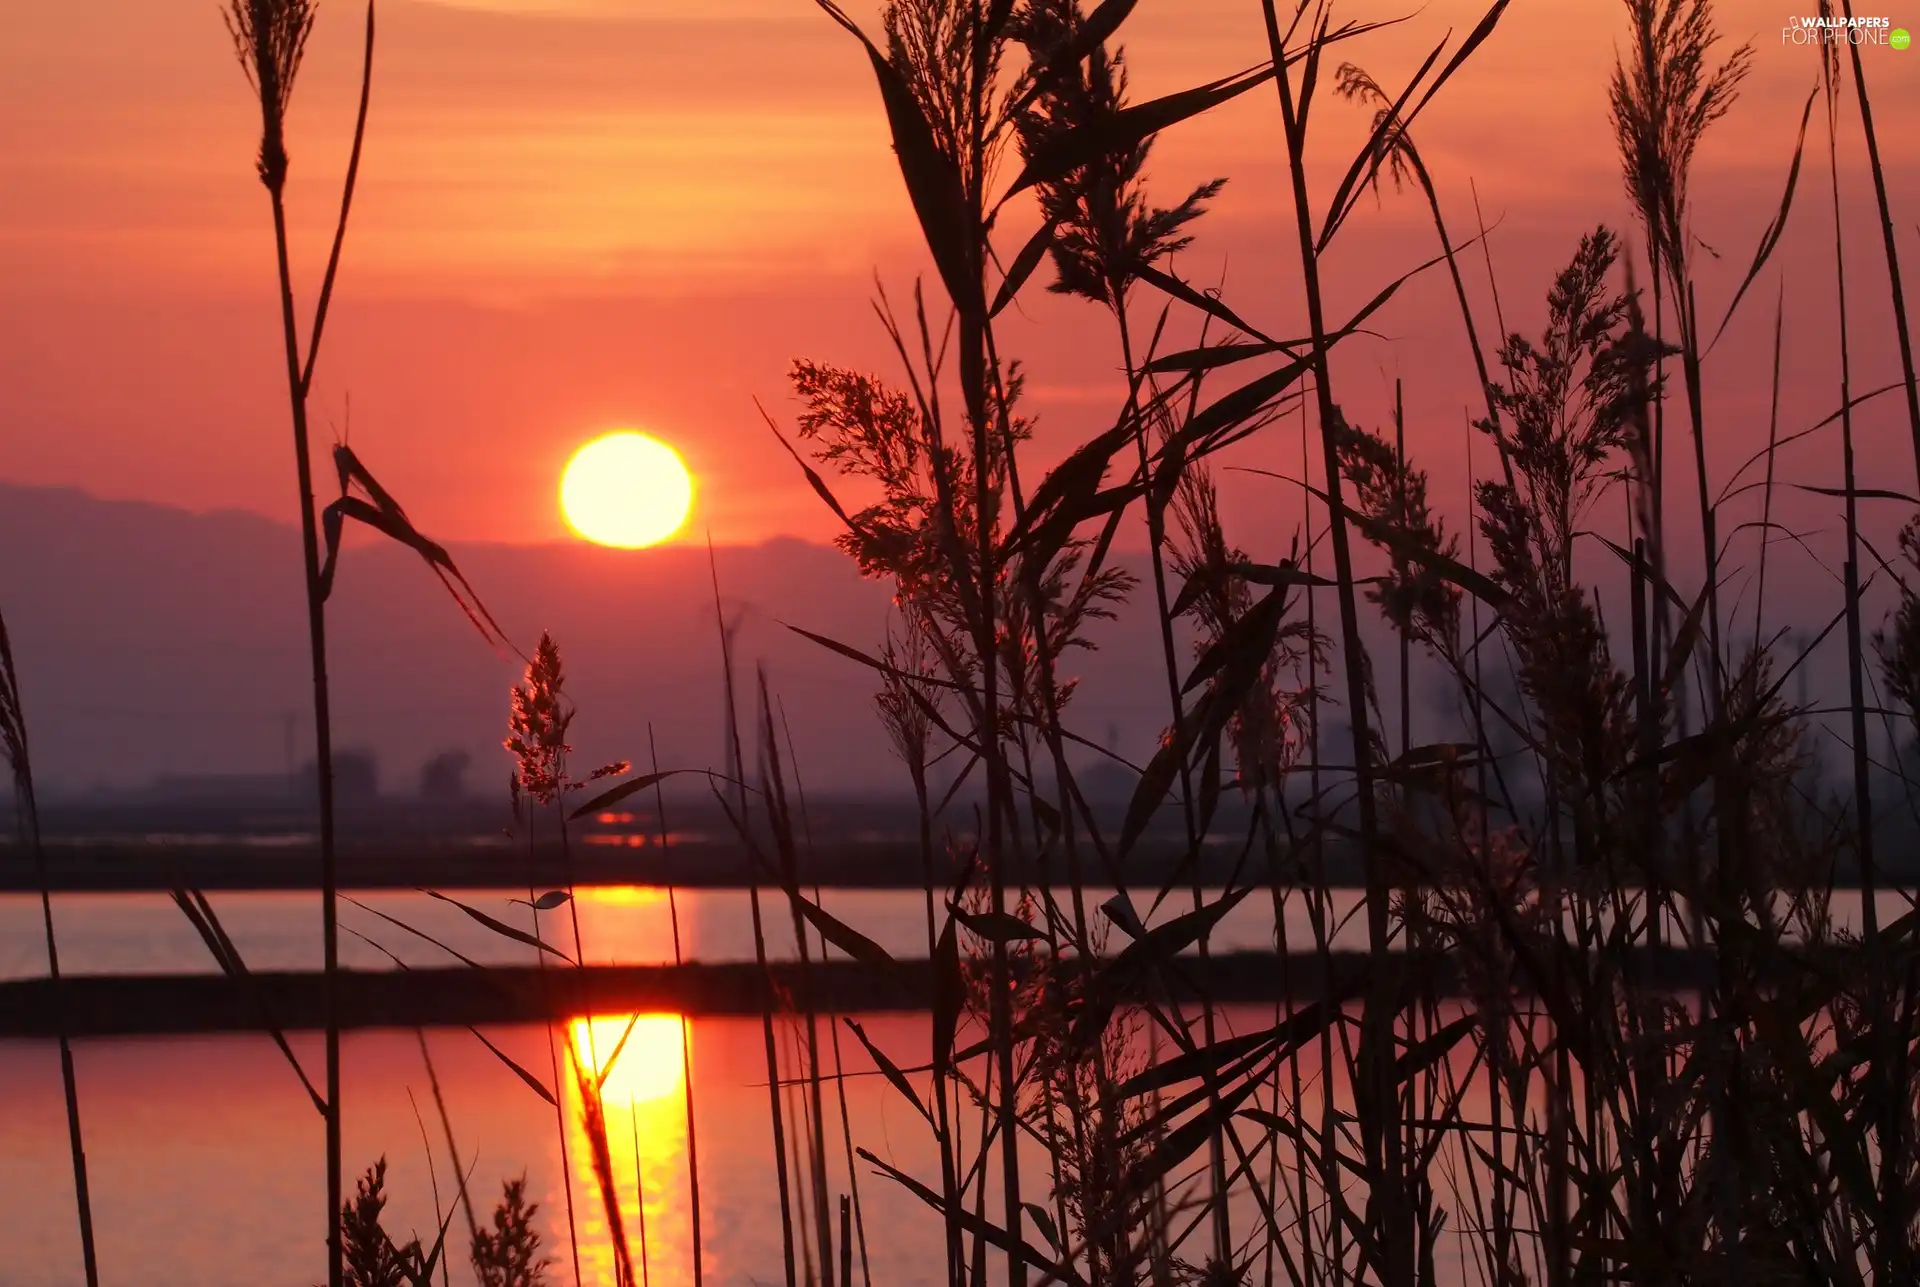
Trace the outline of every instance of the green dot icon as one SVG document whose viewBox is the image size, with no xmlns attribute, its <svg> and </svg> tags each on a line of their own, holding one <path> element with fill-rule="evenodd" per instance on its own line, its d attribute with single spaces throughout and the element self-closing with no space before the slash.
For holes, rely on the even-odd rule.
<svg viewBox="0 0 1920 1287">
<path fill-rule="evenodd" d="M 1912 39 L 1910 33 L 1904 29 L 1894 29 L 1889 35 L 1889 43 L 1893 49 L 1903 51 L 1909 48 Z"/>
</svg>

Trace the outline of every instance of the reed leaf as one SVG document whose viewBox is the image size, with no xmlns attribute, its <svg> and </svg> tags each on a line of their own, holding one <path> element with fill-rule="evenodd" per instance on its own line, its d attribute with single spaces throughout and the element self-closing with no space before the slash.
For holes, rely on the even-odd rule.
<svg viewBox="0 0 1920 1287">
<path fill-rule="evenodd" d="M 419 888 L 418 892 L 456 907 L 472 919 L 495 933 L 552 955 L 572 965 L 572 959 L 563 952 L 547 944 L 535 935 L 504 923 L 459 900 L 430 889 Z"/>
<path fill-rule="evenodd" d="M 1810 91 L 1803 109 L 1793 152 L 1781 199 L 1776 213 L 1763 231 L 1753 259 L 1728 305 L 1721 321 L 1707 347 L 1708 352 L 1715 347 L 1749 288 L 1767 263 L 1785 232 L 1799 176 L 1811 110 L 1821 90 L 1817 82 Z"/>
<path fill-rule="evenodd" d="M 984 318 L 986 305 L 965 219 L 968 204 L 961 177 L 953 163 L 941 153 L 913 92 L 883 53 L 832 0 L 815 0 L 825 12 L 861 43 L 868 55 L 880 89 L 898 162 L 924 238 L 950 297 L 964 318 Z"/>
<path fill-rule="evenodd" d="M 1098 158 L 1124 152 L 1165 129 L 1210 110 L 1268 81 L 1274 75 L 1271 62 L 1186 90 L 1180 91 L 1078 124 L 1045 141 L 1033 154 L 1001 200 L 1006 200 L 1031 187 L 1058 182 Z"/>
<path fill-rule="evenodd" d="M 1026 1265 L 1054 1276 L 1073 1287 L 1087 1287 L 1086 1282 L 1069 1264 L 1058 1262 L 1030 1244 L 1010 1237 L 1005 1230 L 963 1206 L 950 1209 L 938 1193 L 866 1149 L 860 1147 L 857 1154 L 877 1169 L 878 1173 L 894 1181 L 945 1218 L 957 1221 L 965 1231 L 979 1238 L 996 1249 L 1013 1253 Z"/>
<path fill-rule="evenodd" d="M 1053 245 L 1056 228 L 1055 223 L 1049 222 L 1041 227 L 1023 246 L 1007 269 L 989 311 L 989 317 L 997 317 L 1014 299 Z"/>
<path fill-rule="evenodd" d="M 663 770 L 640 775 L 607 789 L 569 811 L 567 821 L 575 821 L 601 811 L 667 779 L 688 770 Z"/>
<path fill-rule="evenodd" d="M 892 956 L 871 939 L 846 925 L 809 899 L 796 888 L 789 886 L 785 891 L 792 905 L 821 935 L 823 939 L 853 959 L 876 970 L 887 972 L 887 977 L 897 977 L 897 963 Z"/>
<path fill-rule="evenodd" d="M 468 1025 L 469 1031 L 505 1066 L 515 1074 L 550 1106 L 558 1108 L 558 1102 L 554 1094 L 531 1072 L 503 1051 L 475 1027 Z"/>
<path fill-rule="evenodd" d="M 933 1117 L 903 1072 L 894 1061 L 876 1046 L 867 1035 L 863 1027 L 854 1018 L 848 1017 L 842 1020 L 862 1044 L 880 1071 L 902 1096 L 931 1124 Z"/>
</svg>

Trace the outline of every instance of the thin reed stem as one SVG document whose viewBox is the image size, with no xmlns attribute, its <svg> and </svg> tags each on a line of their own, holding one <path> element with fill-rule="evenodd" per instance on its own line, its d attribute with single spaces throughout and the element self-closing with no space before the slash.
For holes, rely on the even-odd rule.
<svg viewBox="0 0 1920 1287">
<path fill-rule="evenodd" d="M 1859 45 L 1849 41 L 1853 77 L 1874 188 L 1888 274 L 1888 283 L 1903 378 L 1906 407 L 1915 456 L 1916 477 L 1920 479 L 1920 382 L 1916 382 L 1916 370 L 1907 309 L 1885 177 Z M 1850 21 L 1853 17 L 1851 0 L 1842 0 L 1842 11 Z"/>
<path fill-rule="evenodd" d="M 762 1025 L 774 1157 L 779 1196 L 786 1287 L 798 1287 L 799 1279 L 794 1238 L 793 1205 L 788 1172 L 785 1122 L 781 1099 L 781 1079 L 773 1016 L 774 983 L 767 953 L 757 872 L 749 878 L 748 891 L 756 964 L 763 982 Z M 750 817 L 747 807 L 743 753 L 738 720 L 732 654 L 732 640 L 723 609 L 712 543 L 709 536 L 708 549 L 716 622 L 721 648 L 730 774 L 743 841 L 749 840 Z"/>
<path fill-rule="evenodd" d="M 23 701 L 5 620 L 0 617 L 0 747 L 8 759 L 13 782 L 15 810 L 23 838 L 33 861 L 40 903 L 59 1054 L 84 1272 L 88 1287 L 98 1287 L 98 1273 L 91 1199 L 75 1071 L 51 901 L 50 879 L 34 781 Z"/>
<path fill-rule="evenodd" d="M 290 262 L 284 192 L 286 173 L 285 116 L 313 12 L 308 5 L 287 0 L 233 0 L 227 21 L 241 62 L 256 91 L 263 119 L 258 174 L 270 195 L 282 331 L 298 490 L 313 695 L 321 861 L 325 1034 L 325 1128 L 328 1287 L 343 1287 L 343 1250 L 339 1224 L 343 1203 L 339 1050 L 340 1036 L 337 1007 L 338 941 L 338 880 L 324 598 L 307 419 L 307 400 L 350 212 L 369 103 L 375 26 L 371 0 L 367 12 L 361 93 L 351 154 L 324 287 L 315 308 L 309 350 L 302 362 Z"/>
<path fill-rule="evenodd" d="M 630 1097 L 629 1104 L 629 1114 L 635 1170 L 636 1209 L 639 1241 L 641 1287 L 650 1287 L 650 1260 L 648 1244 L 644 1167 L 637 1122 L 637 1102 Z"/>
<path fill-rule="evenodd" d="M 329 1287 L 345 1287 L 339 1221 L 344 1196 L 341 1128 L 339 1028 L 337 994 L 338 954 L 338 871 L 335 832 L 335 802 L 324 602 L 320 587 L 320 559 L 307 420 L 288 251 L 285 209 L 280 190 L 270 192 L 295 455 L 308 615 L 308 636 L 313 693 L 321 864 L 325 1030 L 324 1071 Z"/>
<path fill-rule="evenodd" d="M 1411 1281 L 1414 1272 L 1412 1214 L 1406 1207 L 1400 1134 L 1382 1119 L 1396 1098 L 1391 1059 L 1385 1056 L 1390 1033 L 1381 1026 L 1391 1020 L 1382 1000 L 1394 992 L 1386 983 L 1390 950 L 1389 895 L 1379 837 L 1367 695 L 1366 660 L 1358 623 L 1357 598 L 1341 478 L 1337 430 L 1341 417 L 1332 395 L 1328 336 L 1320 286 L 1319 261 L 1306 176 L 1306 100 L 1298 101 L 1273 0 L 1261 0 L 1285 134 L 1299 252 L 1313 347 L 1311 360 L 1323 447 L 1326 490 L 1352 739 L 1361 851 L 1366 865 L 1368 935 L 1377 980 L 1363 1019 L 1363 1043 L 1373 1047 L 1367 1062 L 1372 1084 L 1354 1089 L 1374 1108 L 1361 1114 L 1366 1136 L 1370 1205 L 1377 1205 L 1383 1221 L 1379 1233 L 1383 1275 L 1392 1283 Z M 1310 87 L 1318 50 L 1310 49 L 1303 84 Z M 1317 26 L 1309 41 L 1325 40 L 1325 15 L 1316 15 Z"/>
<path fill-rule="evenodd" d="M 691 1250 L 694 1287 L 703 1287 L 704 1277 L 698 1151 L 693 1073 L 691 1065 L 692 1031 L 688 1018 L 683 1013 L 677 1017 L 681 1032 L 682 1083 L 688 1142 L 688 1172 Z M 655 778 L 654 789 L 661 862 L 666 863 L 669 852 L 669 831 L 653 725 L 648 723 L 648 745 L 651 771 Z M 669 881 L 667 889 L 675 966 L 685 965 L 675 886 Z"/>
</svg>

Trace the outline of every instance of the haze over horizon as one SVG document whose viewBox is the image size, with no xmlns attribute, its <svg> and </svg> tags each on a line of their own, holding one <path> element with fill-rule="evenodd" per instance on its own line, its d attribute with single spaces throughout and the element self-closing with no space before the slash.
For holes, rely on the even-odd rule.
<svg viewBox="0 0 1920 1287">
<path fill-rule="evenodd" d="M 158 777 L 290 773 L 312 759 L 310 689 L 298 575 L 298 532 L 291 524 L 240 510 L 198 514 L 151 502 L 101 500 L 75 488 L 32 488 L 0 482 L 0 548 L 33 553 L 0 561 L 0 600 L 17 655 L 37 774 L 50 797 L 142 788 Z M 724 695 L 707 549 L 685 543 L 622 551 L 570 540 L 523 544 L 450 542 L 450 553 L 515 644 L 526 650 L 544 629 L 559 641 L 579 714 L 572 733 L 578 767 L 626 757 L 644 765 L 650 728 L 664 767 L 714 768 L 725 764 Z M 419 558 L 388 541 L 349 540 L 330 605 L 336 746 L 374 753 L 385 793 L 414 795 L 423 762 L 446 750 L 469 754 L 468 790 L 504 795 L 506 697 L 524 663 L 484 642 Z M 822 793 L 898 795 L 907 788 L 874 711 L 872 672 L 787 629 L 794 625 L 872 653 L 885 637 L 891 589 L 860 575 L 840 550 L 790 536 L 714 548 L 714 565 L 735 634 L 736 687 L 743 704 L 753 701 L 756 666 L 764 665 L 794 742 L 803 784 Z M 1080 736 L 1143 763 L 1166 725 L 1163 660 L 1144 582 L 1116 621 L 1095 623 L 1092 649 L 1073 652 L 1062 671 L 1080 681 L 1067 721 Z M 1422 662 L 1414 671 L 1417 740 L 1457 736 L 1459 712 L 1434 705 Z M 1796 598 L 1820 586 L 1791 570 L 1775 588 L 1783 623 L 1806 639 L 1822 622 Z M 1840 692 L 1832 647 L 1817 653 L 1804 692 Z M 1145 553 L 1116 551 L 1115 563 L 1143 570 Z M 1383 626 L 1368 623 L 1373 648 L 1391 648 Z M 1103 758 L 1085 749 L 1077 765 Z"/>
<path fill-rule="evenodd" d="M 238 510 L 200 516 L 150 502 L 102 501 L 75 490 L 0 486 L 0 550 L 33 549 L 32 557 L 0 560 L 0 593 L 19 668 L 37 775 L 50 795 L 142 786 L 155 777 L 289 772 L 312 759 L 311 713 L 296 528 Z M 451 553 L 515 645 L 528 650 L 543 629 L 559 641 L 578 715 L 570 737 L 580 769 L 623 757 L 645 764 L 651 728 L 663 767 L 722 767 L 724 694 L 706 548 L 682 545 L 620 551 L 574 541 L 527 545 L 452 543 Z M 343 556 L 331 605 L 336 745 L 373 751 L 387 792 L 414 795 L 422 762 L 446 749 L 469 753 L 468 790 L 505 796 L 507 695 L 525 663 L 485 643 L 417 556 L 390 543 L 354 542 Z M 728 617 L 736 623 L 736 683 L 742 704 L 751 703 L 759 664 L 784 711 L 807 789 L 855 794 L 904 790 L 872 703 L 872 673 L 785 629 L 785 622 L 871 650 L 882 640 L 891 591 L 860 576 L 839 550 L 780 536 L 756 545 L 715 546 L 714 560 Z M 1158 637 L 1135 619 L 1098 632 L 1103 650 L 1078 654 L 1086 689 L 1074 707 L 1087 735 L 1141 753 L 1158 733 L 1163 690 L 1140 683 L 1156 676 Z"/>
</svg>

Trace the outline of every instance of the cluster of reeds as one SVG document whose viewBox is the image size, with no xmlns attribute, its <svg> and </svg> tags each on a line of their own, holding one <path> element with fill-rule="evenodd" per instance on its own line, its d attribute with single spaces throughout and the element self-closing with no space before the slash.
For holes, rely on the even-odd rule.
<svg viewBox="0 0 1920 1287">
<path fill-rule="evenodd" d="M 867 52 L 943 299 L 916 288 L 910 319 L 879 305 L 902 366 L 900 383 L 807 361 L 794 365 L 801 449 L 808 480 L 843 525 L 842 548 L 895 589 L 896 623 L 880 653 L 834 644 L 877 672 L 880 709 L 921 803 L 934 1059 L 917 1077 L 872 1054 L 939 1143 L 940 1176 L 914 1177 L 863 1154 L 945 1219 L 949 1282 L 977 1281 L 990 1247 L 1009 1280 L 1432 1282 L 1445 1262 L 1484 1282 L 1906 1281 L 1914 1271 L 1913 1058 L 1920 984 L 1910 913 L 1879 923 L 1872 752 L 1857 502 L 1891 494 L 1855 483 L 1850 384 L 1840 390 L 1847 598 L 1834 614 L 1851 658 L 1852 812 L 1834 813 L 1807 787 L 1816 729 L 1781 693 L 1807 654 L 1778 654 L 1759 606 L 1749 644 L 1723 603 L 1735 537 L 1773 538 L 1772 517 L 1732 528 L 1711 468 L 1705 372 L 1714 342 L 1769 264 L 1792 213 L 1808 118 L 1744 279 L 1713 321 L 1697 295 L 1688 184 L 1698 142 L 1734 103 L 1752 52 L 1723 52 L 1707 0 L 1631 0 L 1610 105 L 1637 236 L 1602 226 L 1585 236 L 1546 293 L 1544 326 L 1483 349 L 1459 252 L 1412 131 L 1422 111 L 1500 22 L 1504 1 L 1392 92 L 1351 62 L 1325 67 L 1367 24 L 1336 24 L 1327 4 L 1265 5 L 1267 59 L 1247 72 L 1147 103 L 1129 102 L 1118 35 L 1133 5 L 894 0 L 874 37 L 822 0 Z M 1461 546 L 1411 457 L 1397 395 L 1392 440 L 1358 427 L 1342 405 L 1335 352 L 1407 279 L 1388 280 L 1353 318 L 1328 316 L 1320 274 L 1359 196 L 1385 177 L 1424 194 L 1440 244 L 1410 275 L 1446 264 L 1485 394 L 1482 461 Z M 1258 307 L 1185 283 L 1171 267 L 1220 184 L 1161 209 L 1145 193 L 1152 135 L 1268 82 L 1278 95 L 1302 289 L 1263 330 Z M 995 320 L 1049 260 L 1054 289 L 1104 306 L 1129 385 L 1113 423 L 1039 479 L 1022 474 L 1021 370 L 996 341 Z M 1137 592 L 1160 621 L 1169 722 L 1115 835 L 1074 783 L 1064 659 Z M 1278 971 L 1315 959 L 1267 1030 L 1225 1035 L 1207 989 L 1209 929 L 1263 883 L 1274 907 Z M 1129 890 L 1127 856 L 1156 815 L 1177 810 L 1193 871 L 1229 788 L 1255 806 L 1233 880 L 1146 926 L 1175 888 Z M 1302 527 L 1287 558 L 1249 556 L 1226 537 L 1212 477 L 1216 457 L 1298 483 Z M 1327 83 L 1374 110 L 1368 137 L 1329 195 L 1309 185 L 1308 120 Z M 1330 849 L 1362 863 L 1367 959 L 1336 960 L 1322 872 Z M 1920 711 L 1920 599 L 1908 590 L 1876 648 L 1887 692 Z M 1459 739 L 1415 746 L 1409 693 L 1415 663 L 1457 691 Z M 1697 548 L 1668 528 L 1668 413 L 1685 426 L 1700 509 Z M 1388 719 L 1363 617 L 1370 607 L 1396 635 L 1399 711 Z M 1318 471 L 1277 449 L 1283 415 L 1318 422 Z M 1040 228 L 1002 259 L 995 234 L 1030 189 Z M 1144 568 L 1114 566 L 1115 535 L 1136 512 L 1150 540 Z M 1884 224 L 1887 201 L 1857 49 L 1852 70 Z M 1902 384 L 1918 427 L 1893 236 L 1886 261 L 1902 343 Z M 1859 931 L 1837 924 L 1830 894 L 1855 878 L 1864 898 Z M 1843 69 L 1835 56 L 1820 69 L 1833 137 Z M 1291 901 L 1306 902 L 1314 941 L 1284 941 Z M 826 941 L 862 957 L 880 950 L 836 922 Z M 1330 703 L 1352 729 L 1350 749 L 1322 736 Z M 953 790 L 933 799 L 929 765 L 957 761 Z M 1608 610 L 1609 567 L 1624 569 L 1627 604 Z M 838 500 L 842 485 L 879 493 L 862 508 Z M 789 888 L 805 917 L 830 922 L 818 903 Z M 1089 910 L 1091 884 L 1121 891 Z"/>
<path fill-rule="evenodd" d="M 640 1020 L 635 1014 L 611 1045 L 602 1050 L 593 1023 L 583 1027 L 586 1050 L 554 1021 L 577 1012 L 585 1000 L 573 977 L 549 969 L 583 970 L 587 962 L 574 885 L 538 891 L 541 824 L 549 825 L 567 871 L 569 824 L 652 788 L 663 845 L 668 827 L 659 785 L 674 772 L 657 770 L 624 779 L 581 801 L 577 797 L 592 784 L 629 772 L 630 762 L 614 762 L 577 778 L 569 771 L 569 732 L 576 712 L 565 690 L 565 670 L 557 642 L 543 633 L 510 695 L 505 748 L 513 758 L 509 797 L 515 824 L 528 845 L 529 897 L 511 900 L 525 908 L 532 924 L 527 930 L 435 889 L 423 891 L 493 933 L 531 949 L 539 966 L 548 1064 L 545 1076 L 519 1062 L 475 1026 L 467 1031 L 553 1111 L 564 1203 L 566 1247 L 574 1280 L 583 1282 L 568 1104 L 587 1143 L 586 1163 L 593 1175 L 619 1287 L 638 1287 L 647 1282 L 645 1192 L 637 1193 L 639 1258 L 630 1246 L 613 1162 L 618 1143 L 609 1130 L 605 1088 Z M 470 1262 L 481 1287 L 541 1287 L 554 1258 L 543 1254 L 534 1219 L 539 1204 L 527 1201 L 525 1176 L 506 1182 L 488 1229 L 477 1218 L 466 1186 L 474 1161 L 462 1159 L 425 1030 L 415 1031 L 440 1121 L 446 1155 L 460 1186 L 443 1208 L 436 1180 L 434 1198 L 443 1234 L 456 1213 L 464 1214 L 470 1233 Z M 699 1168 L 690 1046 L 682 1018 L 682 1071 L 688 1134 L 688 1199 L 693 1233 L 692 1277 L 702 1282 Z M 479 972 L 489 968 L 418 927 L 343 895 L 362 912 Z M 549 941 L 540 916 L 563 909 L 570 919 L 571 954 Z M 369 1208 L 365 1191 L 341 1213 L 350 1236 L 356 1220 L 377 1229 L 378 1203 Z M 370 932 L 346 931 L 388 957 L 397 970 L 411 967 Z M 682 961 L 678 900 L 670 886 L 668 896 L 676 963 Z M 349 1262 L 344 1273 L 348 1287 L 364 1287 L 377 1280 Z M 424 1157 L 432 1177 L 434 1150 L 421 1124 Z M 632 1143 L 637 1185 L 642 1171 L 638 1137 Z M 368 1180 L 378 1196 L 379 1167 Z"/>
</svg>

